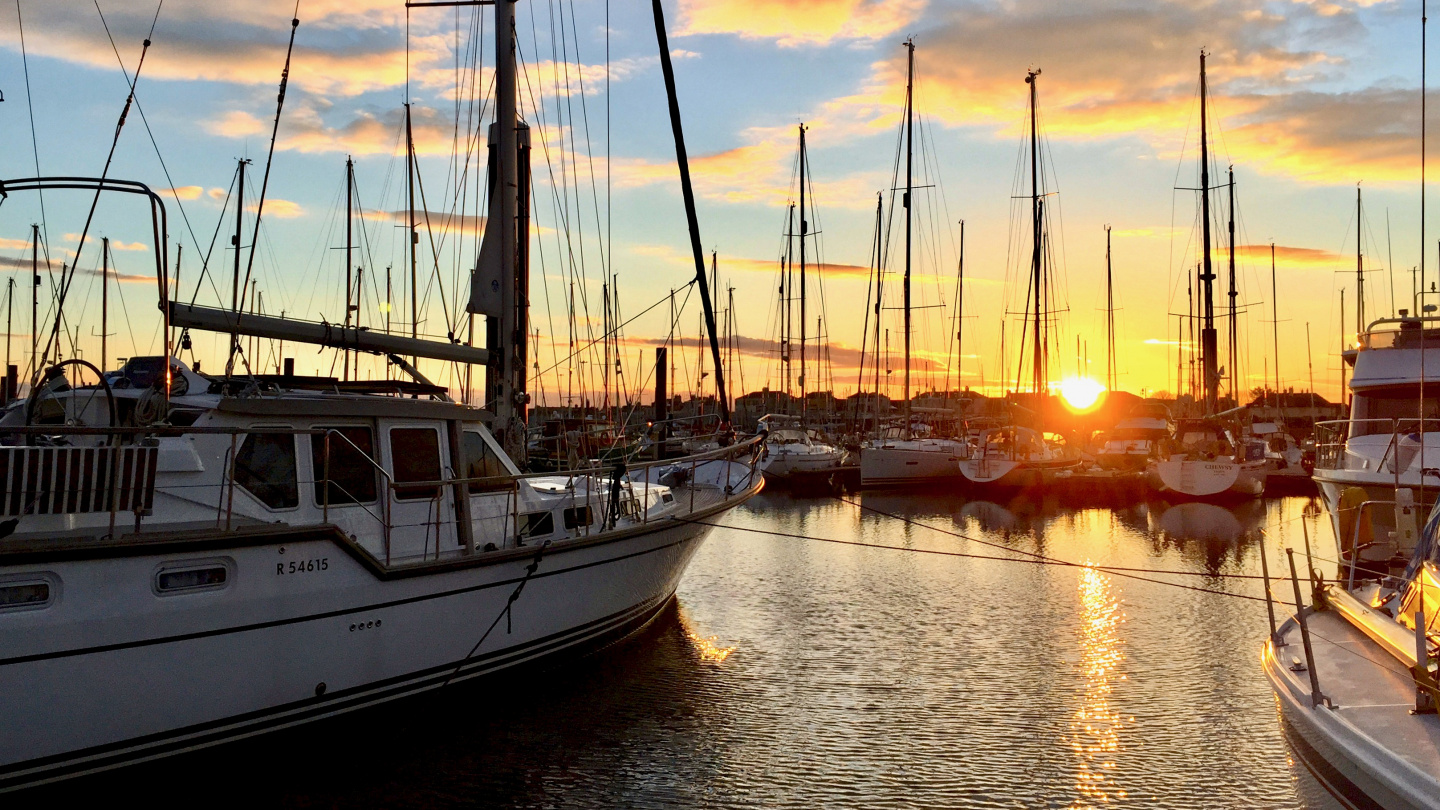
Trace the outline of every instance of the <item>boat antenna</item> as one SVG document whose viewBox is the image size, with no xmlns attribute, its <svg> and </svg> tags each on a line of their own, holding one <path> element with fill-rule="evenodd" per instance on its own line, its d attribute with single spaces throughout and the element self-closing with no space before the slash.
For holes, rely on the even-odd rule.
<svg viewBox="0 0 1440 810">
<path fill-rule="evenodd" d="M 652 5 L 660 60 L 667 93 L 667 97 L 692 251 L 710 346 L 716 370 L 722 423 L 722 430 L 729 426 L 731 419 L 730 405 L 726 396 L 713 304 L 709 289 L 688 162 L 672 64 L 661 0 L 653 0 Z M 513 16 L 513 0 L 499 0 L 500 4 L 511 6 Z"/>
</svg>

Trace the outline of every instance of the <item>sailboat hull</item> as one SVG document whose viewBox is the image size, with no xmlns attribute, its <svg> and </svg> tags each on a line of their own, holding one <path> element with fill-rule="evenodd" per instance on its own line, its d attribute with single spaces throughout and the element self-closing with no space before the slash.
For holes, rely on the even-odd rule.
<svg viewBox="0 0 1440 810">
<path fill-rule="evenodd" d="M 884 487 L 891 486 L 960 484 L 964 481 L 958 466 L 963 450 L 959 442 L 947 440 L 913 440 L 863 447 L 860 460 L 862 487 Z"/>
<path fill-rule="evenodd" d="M 501 562 L 414 576 L 379 576 L 332 530 L 277 532 L 261 543 L 221 546 L 198 537 L 163 554 L 111 554 L 44 565 L 0 565 L 0 579 L 42 572 L 64 589 L 50 608 L 6 617 L 0 636 L 0 712 L 12 732 L 0 736 L 0 789 L 13 789 L 179 753 L 314 721 L 584 647 L 638 627 L 665 605 L 710 527 L 676 520 L 664 528 L 545 550 L 532 577 L 525 572 L 536 556 L 525 548 Z M 180 563 L 215 563 L 232 572 L 222 587 L 179 595 L 160 596 L 153 587 L 158 571 Z"/>
<path fill-rule="evenodd" d="M 1201 460 L 1174 458 L 1163 460 L 1152 460 L 1146 469 L 1146 481 L 1152 489 L 1164 496 L 1199 499 L 1249 498 L 1263 496 L 1266 479 L 1266 462 L 1238 462 L 1228 459 Z"/>
</svg>

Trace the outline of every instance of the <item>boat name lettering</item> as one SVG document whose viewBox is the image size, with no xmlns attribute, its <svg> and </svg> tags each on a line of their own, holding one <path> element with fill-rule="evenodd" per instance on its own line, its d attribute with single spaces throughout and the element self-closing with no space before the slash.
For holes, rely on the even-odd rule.
<svg viewBox="0 0 1440 810">
<path fill-rule="evenodd" d="M 277 575 L 286 575 L 328 570 L 328 557 L 301 560 L 292 560 L 287 562 L 277 563 Z"/>
</svg>

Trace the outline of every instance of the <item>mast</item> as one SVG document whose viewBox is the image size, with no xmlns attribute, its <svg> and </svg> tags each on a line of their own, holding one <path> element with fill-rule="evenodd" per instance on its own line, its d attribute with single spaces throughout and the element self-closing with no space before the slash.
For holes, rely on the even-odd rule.
<svg viewBox="0 0 1440 810">
<path fill-rule="evenodd" d="M 907 40 L 905 44 L 907 51 L 906 128 L 906 189 L 904 197 L 905 211 L 905 267 L 903 281 L 904 341 L 904 357 L 905 361 L 903 394 L 904 402 L 904 435 L 909 438 L 912 408 L 910 398 L 911 368 L 911 277 L 913 166 L 913 99 L 914 47 L 913 40 Z"/>
<path fill-rule="evenodd" d="M 1207 105 L 1207 83 L 1205 69 L 1206 55 L 1202 49 L 1200 56 L 1200 82 L 1201 180 L 1203 270 L 1201 276 L 1201 312 L 1202 388 L 1204 395 L 1204 413 L 1208 416 L 1214 414 L 1217 409 L 1219 375 L 1217 358 L 1218 342 L 1214 322 L 1213 282 L 1215 278 L 1211 250 L 1212 245 L 1209 192 L 1210 188 Z"/>
<path fill-rule="evenodd" d="M 39 373 L 38 344 L 38 296 L 41 283 L 41 277 L 38 272 L 38 258 L 39 224 L 32 224 L 32 274 L 31 285 L 32 289 L 31 326 L 31 362 L 35 367 L 32 371 L 32 376 Z"/>
<path fill-rule="evenodd" d="M 495 0 L 496 69 L 495 86 L 497 132 L 497 176 L 494 188 L 499 197 L 498 243 L 501 273 L 501 310 L 498 352 L 499 380 L 493 405 L 496 413 L 495 423 L 507 454 L 518 461 L 524 461 L 526 446 L 524 431 L 526 358 L 524 334 L 527 330 L 524 308 L 529 304 L 519 296 L 526 283 L 520 276 L 528 276 L 528 267 L 520 267 L 517 227 L 520 174 L 518 164 L 517 107 L 514 0 Z"/>
<path fill-rule="evenodd" d="M 12 366 L 11 344 L 13 332 L 13 301 L 15 285 L 13 274 L 7 281 L 7 319 L 6 342 L 6 366 L 5 373 L 7 382 L 10 377 L 10 370 Z M 8 404 L 8 398 L 18 396 L 18 392 L 6 389 L 6 402 L 0 404 Z"/>
<path fill-rule="evenodd" d="M 1111 256 L 1111 227 L 1107 224 L 1105 228 L 1106 234 L 1106 289 L 1107 311 L 1107 389 L 1115 391 L 1116 379 L 1114 314 L 1112 265 Z"/>
<path fill-rule="evenodd" d="M 957 277 L 956 339 L 957 343 L 956 358 L 956 391 L 963 389 L 963 309 L 965 226 L 964 220 L 960 220 L 959 255 Z"/>
<path fill-rule="evenodd" d="M 1229 287 L 1228 291 L 1229 311 L 1228 333 L 1229 337 L 1229 355 L 1230 389 L 1236 407 L 1241 404 L 1238 382 L 1238 340 L 1236 270 L 1235 253 L 1235 227 L 1234 176 L 1233 165 L 1228 168 L 1228 261 Z"/>
<path fill-rule="evenodd" d="M 1357 194 L 1356 203 L 1357 207 L 1356 258 L 1357 262 L 1356 275 L 1357 288 L 1356 305 L 1356 325 L 1357 333 L 1364 330 L 1364 291 L 1362 237 L 1362 212 L 1361 189 L 1357 184 Z"/>
<path fill-rule="evenodd" d="M 103 373 L 108 367 L 108 291 L 110 247 L 108 237 L 103 237 L 102 242 L 102 308 L 101 339 L 101 359 L 100 368 Z"/>
<path fill-rule="evenodd" d="M 653 0 L 652 9 L 656 30 L 658 49 L 665 85 L 683 197 L 687 216 L 687 222 L 699 291 L 704 309 L 705 320 L 717 376 L 717 390 L 721 392 L 719 407 L 723 429 L 727 429 L 731 418 L 729 402 L 723 393 L 725 389 L 720 360 L 720 352 L 713 305 L 705 270 L 693 190 L 684 139 L 673 69 L 665 26 L 661 0 Z M 500 0 L 508 5 L 512 0 Z"/>
<path fill-rule="evenodd" d="M 792 321 L 793 259 L 795 227 L 794 223 L 795 207 L 793 203 L 789 206 L 786 237 L 786 255 L 782 274 L 781 291 L 782 320 L 781 331 L 781 358 L 785 376 L 784 390 L 787 398 L 786 409 L 788 413 L 792 395 L 791 340 L 793 332 Z"/>
<path fill-rule="evenodd" d="M 1274 360 L 1273 364 L 1275 379 L 1276 402 L 1278 407 L 1280 403 L 1280 380 L 1278 355 L 1278 298 L 1276 280 L 1275 246 L 1273 241 L 1271 245 L 1272 271 L 1272 339 Z"/>
<path fill-rule="evenodd" d="M 1038 399 L 1035 404 L 1038 413 L 1042 403 L 1046 373 L 1044 357 L 1045 340 L 1042 336 L 1043 281 L 1042 276 L 1043 251 L 1042 244 L 1042 204 L 1038 186 L 1038 166 L 1037 79 L 1041 72 L 1037 69 L 1027 73 L 1026 82 L 1029 86 L 1030 126 L 1030 148 L 1032 219 L 1032 263 L 1031 272 L 1032 298 L 1034 302 L 1032 365 L 1032 390 Z"/>
<path fill-rule="evenodd" d="M 354 186 L 353 159 L 347 155 L 346 166 L 346 217 L 345 230 L 346 234 L 345 257 L 345 308 L 344 323 L 347 328 L 352 325 L 352 312 L 356 311 L 352 303 L 352 296 L 355 285 L 352 278 L 353 268 L 353 190 Z M 343 379 L 349 380 L 351 356 L 347 349 L 343 358 Z"/>
<path fill-rule="evenodd" d="M 1345 289 L 1342 287 L 1340 291 L 1340 336 L 1341 340 L 1340 353 L 1340 404 L 1344 405 L 1346 401 L 1345 393 L 1346 389 L 1346 370 L 1343 356 L 1346 348 L 1346 335 L 1344 323 L 1345 314 L 1344 309 Z"/>
<path fill-rule="evenodd" d="M 410 104 L 406 102 L 406 120 L 407 161 L 406 170 L 408 230 L 408 245 L 410 266 L 411 308 L 412 339 L 418 339 L 418 277 L 416 248 L 418 240 L 415 211 L 415 185 L 414 170 L 415 158 Z M 413 355 L 411 359 L 412 367 L 418 361 Z"/>
<path fill-rule="evenodd" d="M 243 219 L 245 167 L 250 161 L 242 158 L 237 162 L 238 182 L 236 199 L 235 232 L 232 242 L 234 249 L 234 264 L 232 286 L 232 312 L 238 316 L 240 309 L 240 260 Z M 239 348 L 239 332 L 232 332 L 226 366 L 226 376 L 230 374 L 233 369 L 235 355 Z"/>
<path fill-rule="evenodd" d="M 806 325 L 806 235 L 808 231 L 805 208 L 806 190 L 806 160 L 805 127 L 803 123 L 799 126 L 799 208 L 800 225 L 799 246 L 800 268 L 800 372 L 798 380 L 801 399 L 800 414 L 803 421 L 807 411 L 806 390 L 806 344 L 807 340 Z"/>
</svg>

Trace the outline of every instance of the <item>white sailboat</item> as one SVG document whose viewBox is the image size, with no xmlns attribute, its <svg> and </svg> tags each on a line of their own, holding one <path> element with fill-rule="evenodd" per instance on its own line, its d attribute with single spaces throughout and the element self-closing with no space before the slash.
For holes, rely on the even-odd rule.
<svg viewBox="0 0 1440 810">
<path fill-rule="evenodd" d="M 1078 467 L 1082 459 L 1044 437 L 1043 431 L 1015 424 L 983 430 L 976 443 L 966 448 L 957 468 L 969 484 L 985 488 L 1016 488 L 1048 485 L 1058 473 Z M 1028 330 L 1032 349 L 1032 386 L 1037 418 L 1043 418 L 1044 404 L 1048 396 L 1047 341 L 1049 314 L 1045 310 L 1049 277 L 1044 248 L 1044 210 L 1040 182 L 1038 126 L 1038 70 L 1031 70 L 1025 79 L 1029 92 L 1032 257 L 1030 271 L 1029 301 L 1034 322 Z"/>
<path fill-rule="evenodd" d="M 204 377 L 177 361 L 146 388 L 112 388 L 95 368 L 75 359 L 55 367 L 0 419 L 0 708 L 0 790 L 39 784 L 307 723 L 603 642 L 642 626 L 668 602 L 711 522 L 761 489 L 754 440 L 690 459 L 549 474 L 522 474 L 509 449 L 524 443 L 526 361 L 524 227 L 516 220 L 525 126 L 515 112 L 514 0 L 494 3 L 497 65 L 496 188 L 483 253 L 493 249 L 498 274 L 476 273 L 477 310 L 499 322 L 486 349 L 184 304 L 169 297 L 163 202 L 141 183 L 70 178 L 5 181 L 8 195 L 58 188 L 147 196 L 156 225 L 153 244 L 168 356 L 171 326 L 314 344 L 333 350 L 386 356 L 416 379 L 339 385 L 289 375 Z M 456 403 L 415 371 L 408 356 L 491 367 L 493 412 Z M 656 4 L 657 26 L 694 246 L 699 245 L 664 31 Z"/>
<path fill-rule="evenodd" d="M 905 180 L 905 267 L 903 279 L 904 343 L 903 420 L 898 431 L 880 431 L 881 435 L 862 444 L 860 454 L 861 486 L 866 487 L 900 486 L 910 484 L 943 484 L 961 482 L 956 464 L 965 450 L 964 442 L 955 439 L 919 437 L 912 422 L 911 395 L 911 301 L 913 178 L 913 126 L 914 42 L 907 39 L 907 80 L 905 126 L 906 139 Z"/>
<path fill-rule="evenodd" d="M 1257 497 L 1263 494 L 1269 465 L 1265 457 L 1265 443 L 1234 435 L 1233 429 L 1216 419 L 1219 385 L 1222 375 L 1218 360 L 1218 337 L 1214 324 L 1212 246 L 1210 208 L 1210 178 L 1205 54 L 1202 50 L 1200 57 L 1200 197 L 1203 265 L 1200 277 L 1202 290 L 1200 344 L 1202 367 L 1203 408 L 1207 418 L 1178 424 L 1173 441 L 1146 464 L 1146 479 L 1151 488 L 1164 496 L 1185 499 L 1226 499 L 1240 497 Z M 1236 387 L 1234 380 L 1236 339 L 1235 334 L 1234 203 L 1231 197 L 1230 302 L 1232 392 Z M 1233 172 L 1230 187 L 1233 195 Z"/>
</svg>

